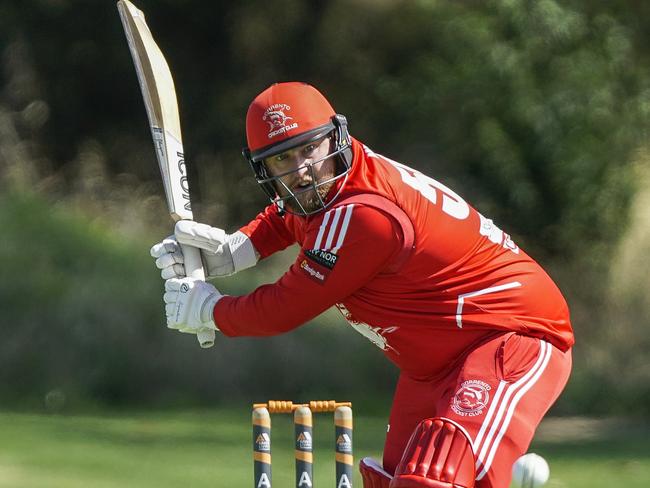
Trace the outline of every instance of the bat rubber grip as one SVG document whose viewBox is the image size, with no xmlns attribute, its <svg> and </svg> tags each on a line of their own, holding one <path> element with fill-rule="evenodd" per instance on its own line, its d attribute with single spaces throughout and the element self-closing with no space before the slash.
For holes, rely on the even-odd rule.
<svg viewBox="0 0 650 488">
<path fill-rule="evenodd" d="M 197 338 L 199 342 L 201 348 L 209 348 L 213 346 L 215 341 L 216 335 L 214 330 L 210 329 L 206 329 L 198 332 L 197 334 Z"/>
<path fill-rule="evenodd" d="M 186 276 L 202 280 L 205 280 L 205 276 L 203 268 L 199 249 L 191 246 L 181 246 L 185 265 Z M 197 339 L 202 348 L 209 348 L 213 346 L 216 338 L 215 330 L 211 329 L 198 330 Z"/>
</svg>

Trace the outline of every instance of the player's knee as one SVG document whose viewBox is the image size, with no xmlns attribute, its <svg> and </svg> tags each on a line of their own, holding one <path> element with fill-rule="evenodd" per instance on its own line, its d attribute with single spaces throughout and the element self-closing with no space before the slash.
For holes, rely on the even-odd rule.
<svg viewBox="0 0 650 488">
<path fill-rule="evenodd" d="M 416 428 L 409 441 L 394 476 L 389 488 L 417 488 L 421 487 L 438 488 L 473 488 L 475 481 L 475 459 L 470 440 L 462 427 L 450 420 L 443 418 L 424 419 Z"/>
<path fill-rule="evenodd" d="M 359 466 L 363 481 L 363 488 L 389 488 L 389 484 L 392 478 L 393 477 L 381 467 L 378 462 L 371 458 L 367 457 L 360 461 Z"/>
</svg>

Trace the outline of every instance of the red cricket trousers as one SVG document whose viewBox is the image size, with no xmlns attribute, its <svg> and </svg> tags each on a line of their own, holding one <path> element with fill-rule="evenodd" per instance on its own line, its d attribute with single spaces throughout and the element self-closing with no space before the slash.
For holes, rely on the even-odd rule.
<svg viewBox="0 0 650 488">
<path fill-rule="evenodd" d="M 516 459 L 527 451 L 536 429 L 544 415 L 555 401 L 567 383 L 571 368 L 571 350 L 563 352 L 546 341 L 512 332 L 501 335 L 478 346 L 448 372 L 433 379 L 417 380 L 402 373 L 398 383 L 391 412 L 383 459 L 384 468 L 392 474 L 400 460 L 404 449 L 416 425 L 425 418 L 444 417 L 452 420 L 463 426 L 470 437 L 476 460 L 476 488 L 507 488 L 510 482 L 512 465 Z"/>
</svg>

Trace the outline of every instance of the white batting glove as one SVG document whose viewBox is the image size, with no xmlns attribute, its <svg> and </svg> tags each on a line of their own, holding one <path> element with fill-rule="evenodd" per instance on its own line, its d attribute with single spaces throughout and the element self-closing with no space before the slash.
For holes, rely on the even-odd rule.
<svg viewBox="0 0 650 488">
<path fill-rule="evenodd" d="M 161 270 L 161 275 L 164 280 L 172 278 L 184 278 L 186 275 L 184 264 L 184 258 L 179 244 L 174 236 L 169 236 L 161 242 L 154 245 L 150 251 L 151 256 L 156 259 L 155 265 Z"/>
<path fill-rule="evenodd" d="M 214 286 L 204 281 L 193 278 L 186 278 L 178 279 L 174 278 L 166 281 L 164 299 L 166 305 L 167 327 L 182 332 L 194 334 L 210 330 L 218 330 L 213 319 L 213 310 L 215 305 L 223 296 Z"/>
<path fill-rule="evenodd" d="M 240 231 L 228 235 L 224 230 L 188 220 L 176 222 L 175 233 L 177 241 L 181 244 L 196 247 L 200 249 L 206 272 L 209 277 L 224 276 L 230 275 L 253 266 L 257 263 L 259 257 L 250 239 Z"/>
<path fill-rule="evenodd" d="M 180 244 L 199 248 L 207 278 L 211 278 L 230 275 L 255 265 L 259 259 L 259 255 L 247 235 L 239 231 L 228 235 L 224 230 L 191 221 L 179 221 L 175 228 L 175 236 L 171 236 L 151 248 L 151 254 L 156 260 L 156 266 L 161 270 L 162 279 L 181 278 L 186 276 Z"/>
</svg>

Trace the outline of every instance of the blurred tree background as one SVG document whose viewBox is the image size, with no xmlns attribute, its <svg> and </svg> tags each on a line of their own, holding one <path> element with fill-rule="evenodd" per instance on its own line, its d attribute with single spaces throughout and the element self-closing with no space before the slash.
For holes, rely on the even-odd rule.
<svg viewBox="0 0 650 488">
<path fill-rule="evenodd" d="M 232 230 L 247 222 L 266 203 L 239 151 L 244 144 L 244 116 L 251 98 L 275 81 L 303 80 L 317 86 L 350 121 L 352 134 L 377 151 L 415 167 L 449 185 L 511 233 L 516 241 L 547 268 L 568 297 L 577 337 L 572 382 L 554 411 L 561 414 L 650 413 L 650 207 L 648 137 L 650 106 L 650 3 L 641 1 L 533 0 L 445 1 L 353 0 L 203 1 L 142 0 L 137 2 L 169 63 L 176 81 L 197 219 Z M 375 349 L 331 312 L 280 338 L 220 340 L 213 350 L 200 351 L 194 340 L 165 330 L 161 296 L 162 284 L 148 254 L 148 247 L 171 229 L 135 72 L 113 1 L 51 0 L 0 0 L 0 253 L 3 278 L 0 282 L 0 405 L 80 409 L 90 405 L 135 406 L 212 405 L 277 397 L 339 396 L 363 402 L 390 397 L 396 372 Z M 227 293 L 241 293 L 277 278 L 292 257 L 290 252 L 216 284 Z"/>
</svg>

